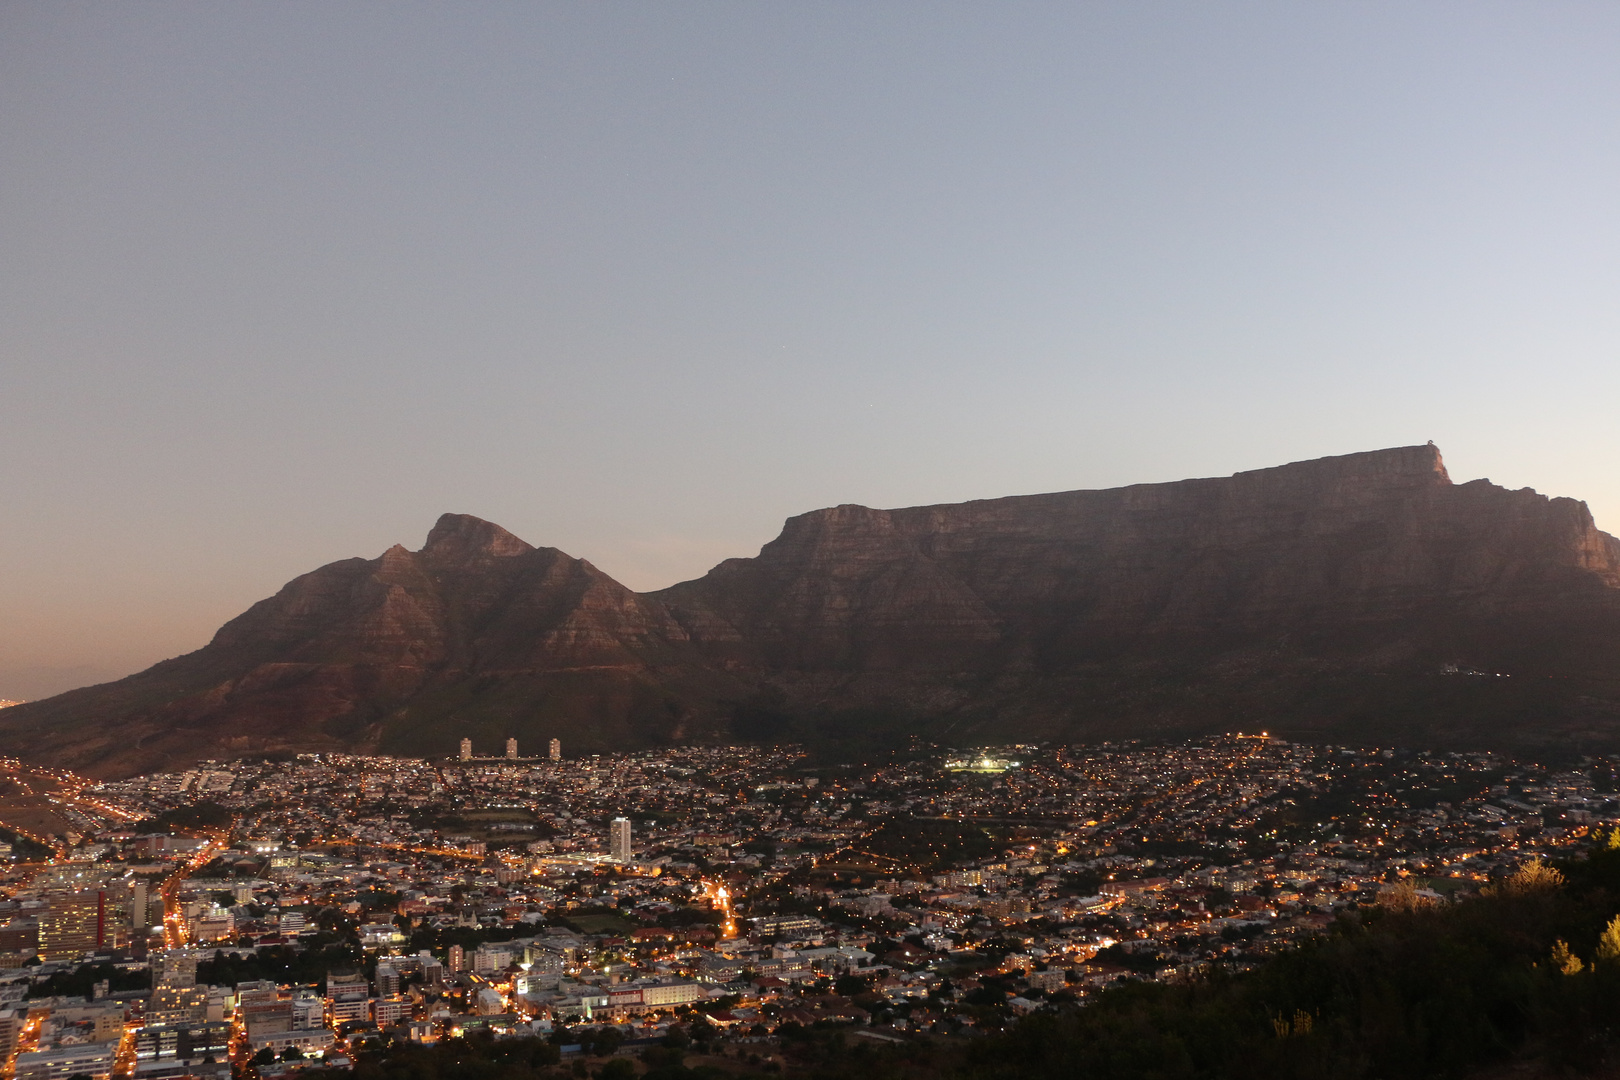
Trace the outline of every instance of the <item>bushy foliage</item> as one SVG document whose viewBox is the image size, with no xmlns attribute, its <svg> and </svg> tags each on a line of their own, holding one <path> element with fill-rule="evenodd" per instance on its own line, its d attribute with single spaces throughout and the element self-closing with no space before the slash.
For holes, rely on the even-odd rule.
<svg viewBox="0 0 1620 1080">
<path fill-rule="evenodd" d="M 30 985 L 26 997 L 31 998 L 58 996 L 90 997 L 96 984 L 104 981 L 108 983 L 108 992 L 113 993 L 145 989 L 151 986 L 151 973 L 149 969 L 127 970 L 111 963 L 79 966 L 69 971 L 59 972 Z"/>
<path fill-rule="evenodd" d="M 1607 1031 L 1620 1024 L 1620 853 L 1605 847 L 1561 870 L 1534 861 L 1478 897 L 1453 905 L 1425 904 L 1408 895 L 1391 895 L 1392 905 L 1340 920 L 1330 935 L 1285 953 L 1245 976 L 1211 975 L 1182 986 L 1139 984 L 1108 992 L 1084 1009 L 1036 1015 L 974 1047 L 959 1076 L 978 1078 L 1184 1077 L 1189 1078 L 1330 1078 L 1458 1076 L 1518 1056 L 1537 1057 L 1559 1068 L 1595 1067 L 1609 1052 Z"/>
<path fill-rule="evenodd" d="M 352 1080 L 535 1080 L 553 1075 L 551 1068 L 560 1061 L 560 1051 L 555 1044 L 536 1038 L 494 1039 L 485 1036 L 451 1039 L 427 1045 L 399 1043 L 378 1054 L 365 1055 L 356 1062 Z"/>
<path fill-rule="evenodd" d="M 14 856 L 20 860 L 33 861 L 50 859 L 56 855 L 55 850 L 49 845 L 32 839 L 4 826 L 0 826 L 0 841 L 12 844 Z"/>
<path fill-rule="evenodd" d="M 233 819 L 232 811 L 216 802 L 202 801 L 189 805 L 168 809 L 153 817 L 138 823 L 136 828 L 144 832 L 167 832 L 178 829 L 183 830 L 198 829 L 203 830 L 222 829 L 230 825 Z"/>
<path fill-rule="evenodd" d="M 269 980 L 292 985 L 320 984 L 331 970 L 365 970 L 369 976 L 375 965 L 375 959 L 368 959 L 357 945 L 338 943 L 322 947 L 305 949 L 289 945 L 261 947 L 251 957 L 217 951 L 214 956 L 199 962 L 197 976 L 199 983 L 230 986 L 246 981 Z"/>
<path fill-rule="evenodd" d="M 823 1078 L 909 1076 L 960 1080 L 1391 1080 L 1469 1076 L 1511 1062 L 1530 1062 L 1578 1076 L 1620 1060 L 1620 1009 L 1620 849 L 1601 841 L 1588 857 L 1552 866 L 1533 861 L 1475 897 L 1457 903 L 1427 902 L 1412 889 L 1390 890 L 1386 904 L 1341 916 L 1328 934 L 1277 955 L 1248 974 L 1214 973 L 1179 984 L 1131 983 L 1107 991 L 1082 1006 L 1037 1012 L 1002 1032 L 959 1046 L 921 1042 L 903 1048 L 862 1046 L 837 1032 L 784 1026 L 783 1049 Z"/>
</svg>

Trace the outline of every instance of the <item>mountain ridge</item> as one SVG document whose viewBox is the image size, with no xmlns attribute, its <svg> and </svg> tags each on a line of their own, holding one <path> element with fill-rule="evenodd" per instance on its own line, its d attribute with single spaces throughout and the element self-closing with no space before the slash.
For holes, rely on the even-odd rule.
<svg viewBox="0 0 1620 1080">
<path fill-rule="evenodd" d="M 1301 462 L 1218 477 L 881 510 L 847 503 L 794 516 L 755 557 L 727 559 L 699 578 L 638 595 L 585 561 L 526 541 L 473 515 L 443 514 L 417 552 L 396 545 L 374 559 L 343 559 L 300 576 L 222 627 L 204 648 L 120 681 L 4 710 L 0 736 L 32 744 L 30 756 L 109 776 L 195 758 L 305 749 L 447 754 L 464 733 L 490 748 L 511 734 L 533 746 L 552 736 L 583 750 L 726 738 L 826 740 L 857 733 L 965 740 L 1160 737 L 1255 726 L 1333 741 L 1558 746 L 1620 742 L 1620 540 L 1598 530 L 1583 502 L 1451 479 L 1432 443 Z M 1489 670 L 1491 679 L 1441 674 Z"/>
</svg>

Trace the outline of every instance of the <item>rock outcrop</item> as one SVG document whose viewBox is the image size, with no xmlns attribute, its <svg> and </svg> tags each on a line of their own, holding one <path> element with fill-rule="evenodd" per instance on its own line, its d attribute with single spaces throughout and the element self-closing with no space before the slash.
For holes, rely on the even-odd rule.
<svg viewBox="0 0 1620 1080">
<path fill-rule="evenodd" d="M 533 745 L 556 734 L 580 749 L 716 738 L 815 739 L 910 734 L 945 742 L 1167 736 L 1246 727 L 1343 742 L 1597 748 L 1620 741 L 1620 542 L 1597 529 L 1583 503 L 1476 482 L 1453 484 L 1432 444 L 1322 459 L 1227 477 L 891 510 L 844 505 L 795 517 L 755 558 L 726 560 L 703 578 L 636 595 L 580 559 L 527 544 L 492 524 L 459 514 L 442 517 L 421 549 L 335 563 L 297 579 L 222 628 L 207 647 L 124 680 L 5 710 L 0 735 L 26 755 L 104 774 L 263 750 L 341 748 L 444 755 L 464 733 L 491 750 L 509 734 Z"/>
</svg>

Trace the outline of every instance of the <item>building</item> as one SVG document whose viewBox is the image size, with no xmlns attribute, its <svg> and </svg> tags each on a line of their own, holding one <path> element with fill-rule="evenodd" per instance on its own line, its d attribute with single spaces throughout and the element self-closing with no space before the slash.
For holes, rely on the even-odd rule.
<svg viewBox="0 0 1620 1080">
<path fill-rule="evenodd" d="M 150 925 L 149 920 L 150 905 L 149 886 L 145 880 L 139 880 L 132 887 L 131 915 L 133 928 L 136 933 L 145 933 Z"/>
<path fill-rule="evenodd" d="M 4 1069 L 5 1065 L 15 1051 L 21 1036 L 27 1017 L 27 1008 L 21 1010 L 11 1009 L 0 1009 L 0 1070 Z"/>
<path fill-rule="evenodd" d="M 763 935 L 789 936 L 802 935 L 817 935 L 824 931 L 824 925 L 821 920 L 812 916 L 799 914 L 761 916 L 750 919 L 754 932 Z"/>
<path fill-rule="evenodd" d="M 1052 992 L 1063 989 L 1066 984 L 1067 972 L 1059 968 L 1055 968 L 1044 971 L 1033 971 L 1028 973 L 1026 977 L 1029 987 Z"/>
<path fill-rule="evenodd" d="M 683 980 L 672 980 L 643 986 L 642 991 L 643 1004 L 649 1008 L 670 1007 L 692 1003 L 706 998 L 706 992 L 703 987 L 694 982 Z"/>
<path fill-rule="evenodd" d="M 277 1053 L 284 1053 L 288 1048 L 295 1047 L 306 1054 L 315 1053 L 323 1054 L 334 1045 L 334 1034 L 330 1028 L 320 1028 L 271 1032 L 258 1036 L 249 1035 L 248 1048 L 254 1052 L 267 1048 Z"/>
<path fill-rule="evenodd" d="M 333 1025 L 348 1021 L 367 1020 L 371 1017 L 370 984 L 364 974 L 358 973 L 341 974 L 336 972 L 329 972 L 326 979 L 326 996 L 328 1014 Z"/>
<path fill-rule="evenodd" d="M 0 969 L 16 968 L 21 966 L 25 953 L 32 954 L 38 951 L 38 921 L 34 919 L 14 919 L 0 926 Z"/>
<path fill-rule="evenodd" d="M 673 1008 L 703 1000 L 707 997 L 707 992 L 701 984 L 687 980 L 667 980 L 654 982 L 640 982 L 612 987 L 608 992 L 608 1008 L 614 1012 L 642 1012 L 665 1008 Z"/>
<path fill-rule="evenodd" d="M 176 950 L 169 950 L 158 958 L 153 965 L 156 984 L 161 987 L 192 987 L 196 985 L 196 977 L 199 958 L 195 952 Z"/>
<path fill-rule="evenodd" d="M 109 1080 L 118 1044 L 114 1042 L 95 1042 L 24 1053 L 17 1055 L 14 1070 L 15 1080 L 64 1080 L 80 1074 L 96 1080 Z"/>
<path fill-rule="evenodd" d="M 373 1003 L 373 1018 L 379 1028 L 386 1028 L 411 1017 L 411 1005 L 410 1001 L 396 997 L 376 999 Z"/>
<path fill-rule="evenodd" d="M 561 761 L 561 746 L 560 739 L 556 738 L 551 738 L 549 745 L 549 759 L 552 761 Z"/>
<path fill-rule="evenodd" d="M 324 1026 L 324 999 L 309 989 L 301 989 L 293 996 L 291 1004 L 291 1030 L 295 1031 L 316 1029 Z"/>
<path fill-rule="evenodd" d="M 150 997 L 146 1013 L 146 1023 L 156 1026 L 168 1026 L 196 1022 L 207 1022 L 210 1018 L 210 993 L 208 988 L 195 986 L 193 977 L 193 984 L 184 986 L 162 985 L 155 987 Z"/>
<path fill-rule="evenodd" d="M 203 1059 L 211 1057 L 220 1062 L 228 1060 L 231 1024 L 223 1022 L 203 1022 L 198 1023 L 167 1025 L 147 1025 L 137 1030 L 135 1037 L 136 1062 L 176 1059 Z"/>
<path fill-rule="evenodd" d="M 406 939 L 402 931 L 393 923 L 367 923 L 358 928 L 363 948 L 372 949 L 397 946 L 404 943 Z"/>
<path fill-rule="evenodd" d="M 514 759 L 518 758 L 518 741 L 514 738 L 509 738 L 506 740 L 505 755 L 507 759 Z"/>
<path fill-rule="evenodd" d="M 245 992 L 241 993 L 235 1019 L 243 1028 L 250 1043 L 258 1045 L 268 1037 L 294 1030 L 293 1005 L 291 1001 L 280 997 L 274 989 Z"/>
<path fill-rule="evenodd" d="M 77 960 L 86 953 L 97 951 L 105 946 L 107 933 L 107 899 L 105 891 L 100 889 L 52 895 L 47 910 L 39 919 L 39 953 L 42 961 Z"/>
<path fill-rule="evenodd" d="M 630 820 L 624 817 L 618 817 L 611 820 L 609 834 L 609 855 L 613 860 L 621 862 L 630 862 L 632 857 L 632 828 Z"/>
<path fill-rule="evenodd" d="M 195 942 L 204 943 L 230 940 L 236 936 L 234 908 L 221 910 L 217 909 L 191 917 L 188 921 L 191 936 Z"/>
<path fill-rule="evenodd" d="M 447 967 L 451 973 L 460 973 L 466 969 L 463 946 L 453 943 L 447 950 Z"/>
<path fill-rule="evenodd" d="M 491 945 L 481 945 L 472 954 L 471 969 L 474 974 L 482 976 L 490 976 L 502 971 L 511 963 L 512 954 L 509 950 Z"/>
<path fill-rule="evenodd" d="M 462 761 L 470 761 L 472 757 L 472 743 L 470 738 L 463 738 L 460 743 L 459 758 Z"/>
</svg>

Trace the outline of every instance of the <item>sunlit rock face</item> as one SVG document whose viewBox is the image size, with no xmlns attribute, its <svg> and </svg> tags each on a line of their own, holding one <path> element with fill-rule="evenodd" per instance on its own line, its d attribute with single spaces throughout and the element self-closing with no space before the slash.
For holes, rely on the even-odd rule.
<svg viewBox="0 0 1620 1080">
<path fill-rule="evenodd" d="M 755 558 L 727 560 L 702 578 L 638 596 L 585 562 L 467 515 L 444 515 L 421 548 L 334 563 L 297 579 L 222 628 L 207 647 L 122 681 L 4 710 L 0 735 L 26 755 L 107 774 L 270 750 L 344 748 L 447 755 L 464 734 L 492 750 L 510 734 L 532 749 L 554 736 L 584 750 L 733 737 L 811 739 L 849 720 L 958 746 L 975 741 L 1175 736 L 1243 727 L 1352 743 L 1598 747 L 1620 732 L 1620 543 L 1596 528 L 1584 504 L 1478 482 L 1452 484 L 1432 444 L 1324 459 L 1217 478 L 892 510 L 843 505 L 795 517 Z"/>
</svg>

